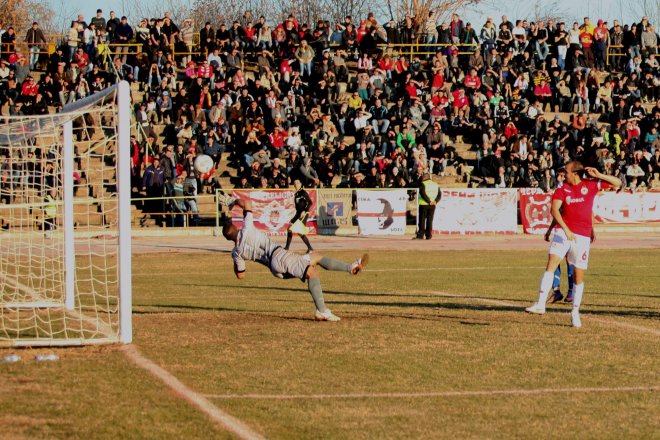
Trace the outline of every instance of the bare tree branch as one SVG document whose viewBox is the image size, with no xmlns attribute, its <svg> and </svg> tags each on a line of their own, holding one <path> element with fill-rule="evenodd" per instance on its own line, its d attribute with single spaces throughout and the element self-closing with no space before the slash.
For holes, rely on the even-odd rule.
<svg viewBox="0 0 660 440">
<path fill-rule="evenodd" d="M 13 0 L 7 1 L 5 0 L 0 2 L 0 16 L 6 25 L 13 26 L 17 34 L 21 34 L 28 29 L 33 21 L 38 21 L 45 32 L 54 32 L 53 20 L 54 12 L 46 3 L 36 0 Z"/>
</svg>

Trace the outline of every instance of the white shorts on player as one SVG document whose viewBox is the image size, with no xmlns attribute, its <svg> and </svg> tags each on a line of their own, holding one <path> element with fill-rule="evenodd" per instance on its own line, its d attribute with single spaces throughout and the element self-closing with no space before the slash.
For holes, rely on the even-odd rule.
<svg viewBox="0 0 660 440">
<path fill-rule="evenodd" d="M 553 233 L 551 244 L 549 250 L 549 254 L 555 255 L 561 258 L 567 257 L 568 262 L 573 265 L 578 269 L 587 270 L 589 258 L 591 238 L 575 234 L 575 241 L 569 241 L 563 229 L 559 228 L 556 228 Z"/>
<path fill-rule="evenodd" d="M 301 255 L 288 251 L 281 247 L 278 247 L 273 253 L 270 260 L 270 268 L 272 273 L 275 277 L 287 279 L 292 278 L 297 278 L 304 282 L 306 278 L 307 271 L 311 263 L 310 256 L 309 254 Z"/>
</svg>

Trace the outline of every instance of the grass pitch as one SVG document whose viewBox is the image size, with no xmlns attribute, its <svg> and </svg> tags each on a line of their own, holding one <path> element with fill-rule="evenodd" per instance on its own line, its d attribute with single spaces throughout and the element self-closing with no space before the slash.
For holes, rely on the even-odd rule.
<svg viewBox="0 0 660 440">
<path fill-rule="evenodd" d="M 338 323 L 313 323 L 313 304 L 304 284 L 296 280 L 278 281 L 262 266 L 249 263 L 247 281 L 234 279 L 228 253 L 191 253 L 138 255 L 134 257 L 135 344 L 142 353 L 222 409 L 268 438 L 658 438 L 660 427 L 660 274 L 660 256 L 656 250 L 594 250 L 586 280 L 582 330 L 570 328 L 569 305 L 553 305 L 545 316 L 526 315 L 522 309 L 533 302 L 546 257 L 545 251 L 372 251 L 369 269 L 358 277 L 323 271 L 322 282 L 328 306 L 343 319 Z M 7 438 L 231 438 L 230 434 L 174 394 L 146 372 L 132 365 L 116 346 L 59 350 L 60 362 L 0 364 L 0 420 Z M 360 252 L 324 252 L 335 258 L 352 261 Z M 24 359 L 47 350 L 18 350 Z"/>
</svg>

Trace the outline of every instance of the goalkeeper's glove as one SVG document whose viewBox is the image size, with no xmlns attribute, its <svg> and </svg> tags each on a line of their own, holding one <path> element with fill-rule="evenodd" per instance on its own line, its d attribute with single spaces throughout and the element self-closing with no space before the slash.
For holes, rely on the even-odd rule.
<svg viewBox="0 0 660 440">
<path fill-rule="evenodd" d="M 218 203 L 222 206 L 227 206 L 228 209 L 232 209 L 233 207 L 236 203 L 236 199 L 227 194 L 226 194 L 222 191 L 220 191 L 218 195 Z"/>
</svg>

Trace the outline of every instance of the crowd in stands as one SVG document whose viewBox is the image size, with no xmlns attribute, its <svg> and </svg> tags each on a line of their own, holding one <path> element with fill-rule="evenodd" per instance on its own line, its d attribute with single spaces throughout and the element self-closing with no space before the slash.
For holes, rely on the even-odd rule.
<svg viewBox="0 0 660 440">
<path fill-rule="evenodd" d="M 557 171 L 573 157 L 623 179 L 631 190 L 649 185 L 654 173 L 660 173 L 660 77 L 657 30 L 645 17 L 637 23 L 624 25 L 586 18 L 579 24 L 502 19 L 498 25 L 489 17 L 479 29 L 456 14 L 447 22 L 439 23 L 433 13 L 423 21 L 407 15 L 402 22 L 378 23 L 373 14 L 360 21 L 301 23 L 292 15 L 280 23 L 271 23 L 248 12 L 232 23 L 207 23 L 196 29 L 188 18 L 179 27 L 170 16 L 131 23 L 113 12 L 106 18 L 101 10 L 88 22 L 80 15 L 51 56 L 38 55 L 46 42 L 37 22 L 21 37 L 10 27 L 1 30 L 0 105 L 8 103 L 10 115 L 47 114 L 123 79 L 134 83 L 135 118 L 141 128 L 133 140 L 133 162 L 137 187 L 146 187 L 150 195 L 180 191 L 178 181 L 191 180 L 196 192 L 218 185 L 217 175 L 200 176 L 193 165 L 195 156 L 204 153 L 237 169 L 236 188 L 283 188 L 298 178 L 308 187 L 418 187 L 424 172 L 441 175 L 453 170 L 472 175 L 481 186 L 555 188 Z M 476 160 L 467 161 L 456 151 L 456 143 L 467 143 L 476 153 Z M 30 52 L 22 56 L 14 47 L 23 40 Z M 44 71 L 39 79 L 33 72 L 40 68 Z"/>
</svg>

